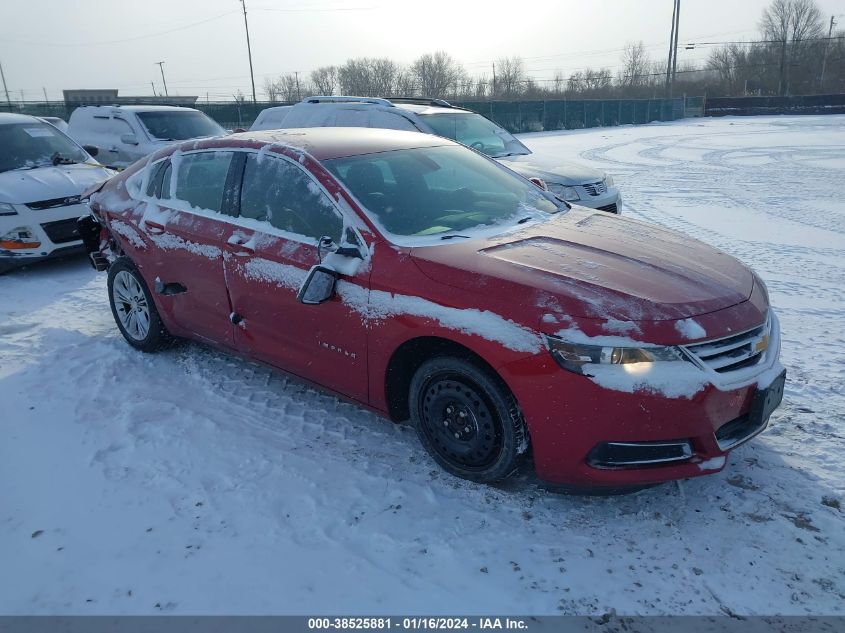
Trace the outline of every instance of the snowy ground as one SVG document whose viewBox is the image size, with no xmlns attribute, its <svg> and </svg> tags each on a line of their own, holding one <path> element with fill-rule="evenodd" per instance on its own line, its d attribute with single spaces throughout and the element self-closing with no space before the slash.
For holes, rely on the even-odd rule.
<svg viewBox="0 0 845 633">
<path fill-rule="evenodd" d="M 528 476 L 497 489 L 462 482 L 441 472 L 420 448 L 413 432 L 266 369 L 193 344 L 154 357 L 133 352 L 119 337 L 106 304 L 104 275 L 95 274 L 83 260 L 49 264 L 0 279 L 0 613 L 516 613 L 720 613 L 845 614 L 845 507 L 845 306 L 845 116 L 700 120 L 579 132 L 527 135 L 533 150 L 582 159 L 612 172 L 626 197 L 626 214 L 687 232 L 740 257 L 765 276 L 784 331 L 783 359 L 790 376 L 786 398 L 766 434 L 734 452 L 724 473 L 615 498 L 570 497 L 543 492 Z"/>
</svg>

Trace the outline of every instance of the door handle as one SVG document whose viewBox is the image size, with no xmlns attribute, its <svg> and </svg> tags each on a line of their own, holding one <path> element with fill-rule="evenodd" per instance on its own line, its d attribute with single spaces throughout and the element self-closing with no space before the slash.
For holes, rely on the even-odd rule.
<svg viewBox="0 0 845 633">
<path fill-rule="evenodd" d="M 153 222 L 149 221 L 145 221 L 144 223 L 148 233 L 154 235 L 159 235 L 165 233 L 165 228 L 163 225 Z"/>
<path fill-rule="evenodd" d="M 255 251 L 253 247 L 247 244 L 251 240 L 241 234 L 236 233 L 229 237 L 226 243 L 236 248 L 239 250 L 233 250 L 233 254 L 240 257 L 244 257 L 253 255 Z"/>
</svg>

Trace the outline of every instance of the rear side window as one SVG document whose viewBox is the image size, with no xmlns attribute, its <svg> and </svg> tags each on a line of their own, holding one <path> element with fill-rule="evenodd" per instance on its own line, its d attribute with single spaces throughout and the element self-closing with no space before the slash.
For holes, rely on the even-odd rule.
<svg viewBox="0 0 845 633">
<path fill-rule="evenodd" d="M 260 221 L 264 221 L 281 230 L 304 236 L 315 242 L 325 235 L 340 243 L 343 227 L 342 219 L 331 201 L 307 173 L 283 159 L 249 154 L 245 162 L 240 201 L 240 216 Z"/>
<path fill-rule="evenodd" d="M 334 125 L 338 127 L 368 127 L 370 118 L 370 113 L 362 110 L 347 109 L 338 112 L 335 120 Z"/>
<path fill-rule="evenodd" d="M 376 110 L 370 113 L 370 127 L 377 128 L 391 129 L 409 131 L 418 131 L 416 127 L 406 118 L 398 114 Z"/>
<path fill-rule="evenodd" d="M 229 169 L 233 156 L 233 152 L 202 152 L 181 156 L 178 162 L 175 191 L 175 198 L 197 208 L 217 212 L 222 210 L 223 203 Z M 169 181 L 173 178 L 166 171 L 163 175 L 162 190 L 162 197 L 167 198 L 173 189 Z"/>
</svg>

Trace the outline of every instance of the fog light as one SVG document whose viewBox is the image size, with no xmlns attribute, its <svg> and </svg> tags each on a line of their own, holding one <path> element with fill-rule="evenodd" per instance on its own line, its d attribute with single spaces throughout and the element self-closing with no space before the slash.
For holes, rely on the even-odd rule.
<svg viewBox="0 0 845 633">
<path fill-rule="evenodd" d="M 613 468 L 652 465 L 686 461 L 693 455 L 691 444 L 687 441 L 675 441 L 673 442 L 607 442 L 599 444 L 590 452 L 587 462 L 592 466 L 600 468 Z"/>
<path fill-rule="evenodd" d="M 41 244 L 36 238 L 34 233 L 30 227 L 18 227 L 0 237 L 0 248 L 12 250 L 18 250 L 38 248 Z"/>
</svg>

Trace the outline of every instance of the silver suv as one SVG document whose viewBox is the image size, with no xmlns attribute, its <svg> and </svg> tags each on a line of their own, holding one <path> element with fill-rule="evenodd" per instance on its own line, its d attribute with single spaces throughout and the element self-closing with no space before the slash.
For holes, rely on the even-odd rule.
<svg viewBox="0 0 845 633">
<path fill-rule="evenodd" d="M 621 197 L 610 175 L 580 164 L 536 155 L 510 133 L 480 114 L 454 106 L 440 99 L 394 98 L 389 99 L 346 96 L 316 96 L 307 98 L 293 106 L 280 106 L 263 110 L 250 130 L 316 127 L 360 127 L 383 128 L 415 131 L 447 137 L 484 153 L 527 178 L 538 178 L 544 181 L 549 189 L 559 197 L 569 202 L 618 214 L 621 210 Z"/>
</svg>

